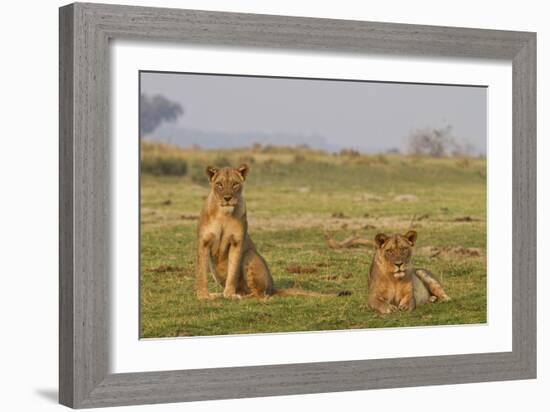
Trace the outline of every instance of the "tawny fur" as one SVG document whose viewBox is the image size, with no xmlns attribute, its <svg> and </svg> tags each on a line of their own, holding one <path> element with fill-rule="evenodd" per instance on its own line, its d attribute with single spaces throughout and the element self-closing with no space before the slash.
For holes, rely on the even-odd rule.
<svg viewBox="0 0 550 412">
<path fill-rule="evenodd" d="M 350 294 L 342 291 L 338 294 L 325 294 L 293 288 L 274 290 L 273 279 L 265 259 L 260 255 L 248 233 L 245 199 L 242 194 L 243 186 L 250 168 L 244 164 L 236 168 L 228 167 L 220 169 L 210 166 L 206 169 L 211 189 L 200 215 L 197 231 L 198 237 L 196 279 L 196 294 L 199 299 L 210 299 L 221 296 L 226 298 L 267 297 L 274 295 L 289 296 L 333 296 Z M 212 294 L 208 292 L 208 271 L 211 271 L 214 278 L 223 288 L 223 294 Z"/>
<path fill-rule="evenodd" d="M 411 259 L 413 247 L 417 237 L 417 233 L 411 230 L 404 235 L 397 235 L 388 236 L 382 233 L 377 234 L 375 238 L 376 249 L 369 273 L 368 296 L 368 304 L 370 308 L 384 314 L 399 310 L 406 310 L 411 311 L 423 304 L 433 302 L 438 299 L 445 301 L 450 299 L 437 279 L 427 270 L 408 267 Z"/>
</svg>

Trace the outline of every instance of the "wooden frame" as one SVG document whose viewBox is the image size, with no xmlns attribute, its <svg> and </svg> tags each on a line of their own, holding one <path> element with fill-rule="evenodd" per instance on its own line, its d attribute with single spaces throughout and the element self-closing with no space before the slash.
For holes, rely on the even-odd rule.
<svg viewBox="0 0 550 412">
<path fill-rule="evenodd" d="M 533 378 L 536 374 L 536 33 L 305 18 L 77 3 L 60 8 L 60 300 L 59 397 L 62 404 L 75 408 L 296 394 Z M 108 374 L 108 233 L 109 217 L 107 211 L 109 151 L 108 118 L 109 40 L 114 38 L 173 41 L 197 44 L 217 44 L 304 50 L 326 50 L 359 53 L 366 52 L 505 59 L 513 63 L 513 348 L 512 352 L 390 359 L 224 368 L 160 372 Z"/>
</svg>

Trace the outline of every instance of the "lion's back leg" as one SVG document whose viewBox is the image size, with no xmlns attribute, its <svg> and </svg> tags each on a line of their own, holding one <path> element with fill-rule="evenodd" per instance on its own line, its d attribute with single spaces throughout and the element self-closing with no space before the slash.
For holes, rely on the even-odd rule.
<svg viewBox="0 0 550 412">
<path fill-rule="evenodd" d="M 260 297 L 271 296 L 273 293 L 273 280 L 266 262 L 255 250 L 248 250 L 243 256 L 243 270 L 244 278 L 249 294 L 256 297 Z"/>
<path fill-rule="evenodd" d="M 432 298 L 435 297 L 443 301 L 449 301 L 450 297 L 446 293 L 443 288 L 440 282 L 432 275 L 427 271 L 423 269 L 416 269 L 415 275 L 421 280 L 428 290 L 432 296 L 429 300 L 432 302 L 436 300 Z"/>
</svg>

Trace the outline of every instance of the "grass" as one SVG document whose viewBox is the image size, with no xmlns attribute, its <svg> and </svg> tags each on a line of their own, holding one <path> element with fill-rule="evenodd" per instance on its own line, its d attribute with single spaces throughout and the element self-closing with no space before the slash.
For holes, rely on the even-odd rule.
<svg viewBox="0 0 550 412">
<path fill-rule="evenodd" d="M 161 152 L 153 144 L 142 142 L 142 160 L 149 153 L 185 160 L 190 169 L 185 176 L 170 176 L 141 173 L 141 316 L 140 335 L 145 338 L 389 327 L 486 323 L 486 196 L 485 159 L 452 159 L 412 158 L 401 156 L 332 155 L 303 148 L 281 148 L 257 147 L 249 149 L 216 151 L 175 149 L 164 146 Z M 277 287 L 295 287 L 324 292 L 353 291 L 350 297 L 328 298 L 278 297 L 266 300 L 232 300 L 198 301 L 194 293 L 196 219 L 208 190 L 206 182 L 199 177 L 207 163 L 239 163 L 244 160 L 252 166 L 245 190 L 250 234 L 269 264 Z M 338 250 L 328 249 L 322 235 L 326 230 L 337 240 L 353 234 L 372 239 L 377 232 L 404 232 L 411 226 L 420 233 L 413 262 L 416 266 L 428 268 L 442 278 L 445 289 L 454 301 L 423 306 L 411 313 L 377 314 L 367 308 L 367 278 L 373 250 L 365 248 Z M 482 257 L 432 257 L 421 252 L 423 246 L 452 246 L 481 248 Z M 211 292 L 222 291 L 210 280 Z M 395 200 L 406 193 L 408 201 Z"/>
<path fill-rule="evenodd" d="M 175 150 L 170 146 L 162 144 L 146 144 L 142 146 L 142 150 L 140 162 L 140 168 L 142 173 L 150 174 L 158 176 L 168 175 L 177 176 L 183 176 L 187 174 L 188 165 L 184 155 L 181 151 Z"/>
</svg>

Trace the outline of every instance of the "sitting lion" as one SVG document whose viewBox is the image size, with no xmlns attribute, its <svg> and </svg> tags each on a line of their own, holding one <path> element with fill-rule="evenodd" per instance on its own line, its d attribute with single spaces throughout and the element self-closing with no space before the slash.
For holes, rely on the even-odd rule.
<svg viewBox="0 0 550 412">
<path fill-rule="evenodd" d="M 211 299 L 220 295 L 208 293 L 208 268 L 215 279 L 223 288 L 223 297 L 228 298 L 257 297 L 268 297 L 272 295 L 327 296 L 347 295 L 351 293 L 345 291 L 333 294 L 326 294 L 292 288 L 275 290 L 273 283 L 273 279 L 265 259 L 260 255 L 248 233 L 248 227 L 245 202 L 242 190 L 250 168 L 245 164 L 235 168 L 231 167 L 217 168 L 209 165 L 206 169 L 211 189 L 201 212 L 198 225 L 198 237 L 196 279 L 196 291 L 198 299 Z"/>
<path fill-rule="evenodd" d="M 404 236 L 397 234 L 389 236 L 380 232 L 375 237 L 375 244 L 376 250 L 370 270 L 368 288 L 368 303 L 369 307 L 381 313 L 386 314 L 398 310 L 405 310 L 412 311 L 417 306 L 440 299 L 446 301 L 451 300 L 443 289 L 439 281 L 429 272 L 423 269 L 408 268 L 411 257 L 413 247 L 417 238 L 417 232 L 410 230 Z"/>
</svg>

